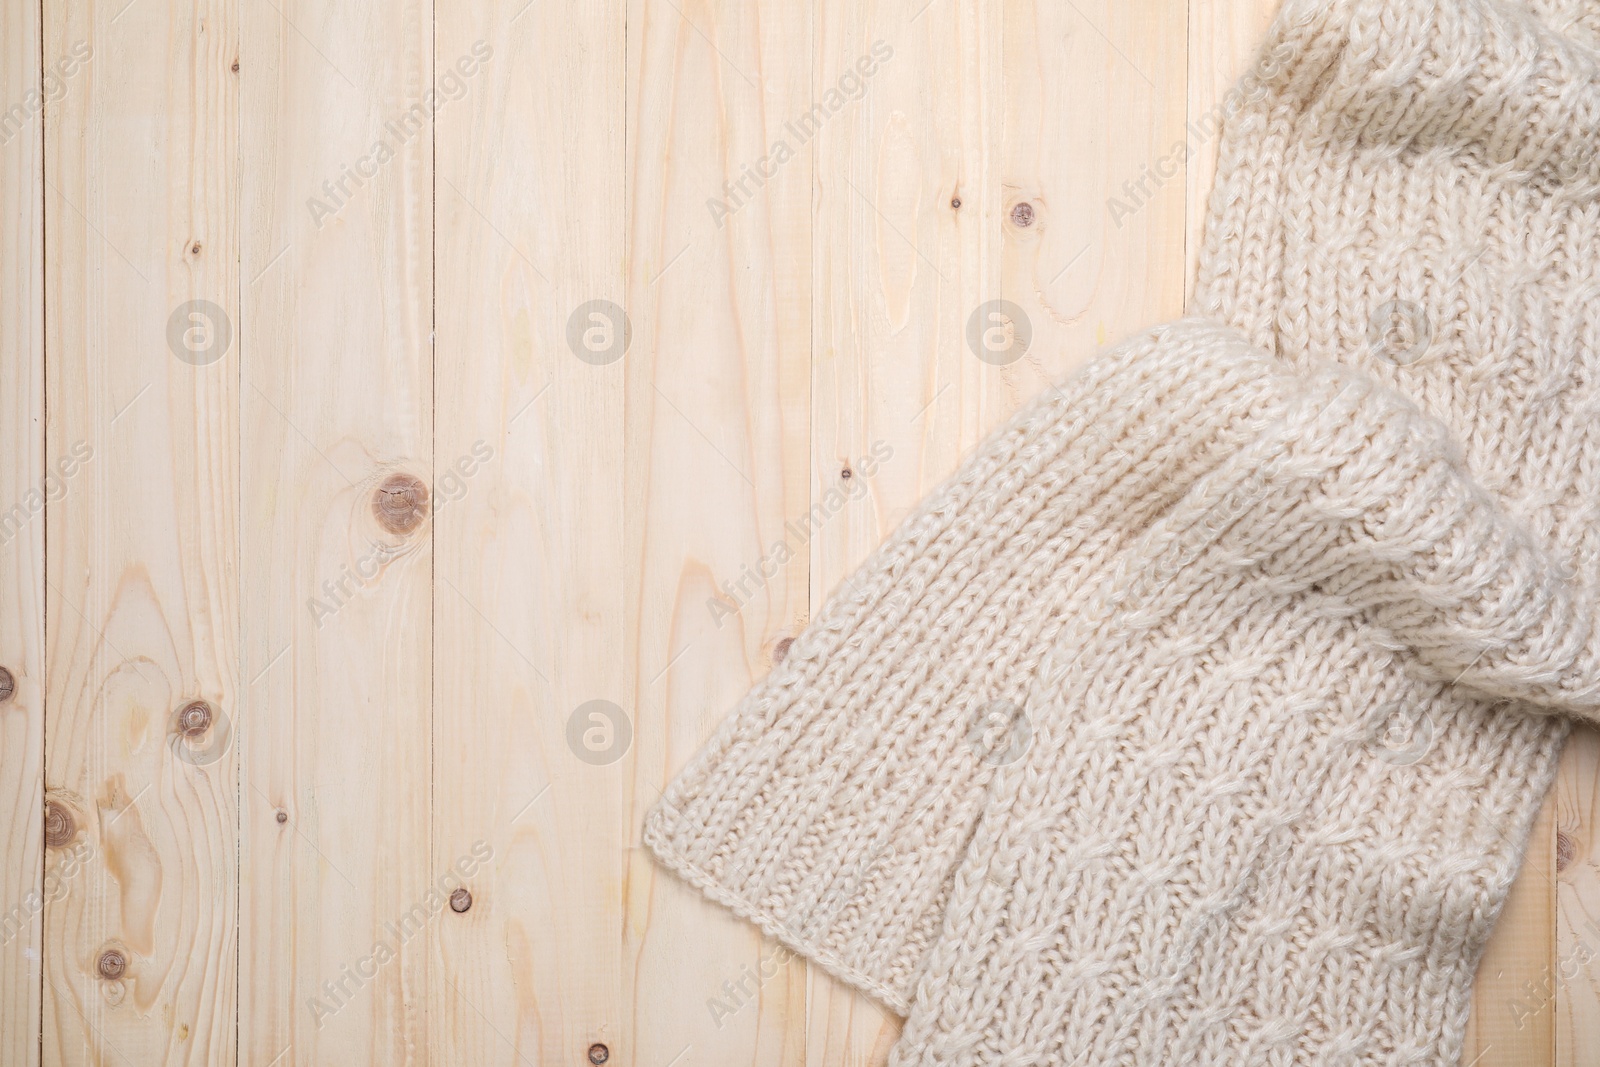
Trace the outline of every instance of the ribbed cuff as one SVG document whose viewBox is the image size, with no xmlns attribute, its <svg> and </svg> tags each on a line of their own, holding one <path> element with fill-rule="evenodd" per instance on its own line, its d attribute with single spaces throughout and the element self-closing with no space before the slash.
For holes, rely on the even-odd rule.
<svg viewBox="0 0 1600 1067">
<path fill-rule="evenodd" d="M 953 870 L 963 860 L 992 775 L 1028 745 L 1028 700 L 1040 653 L 1066 622 L 1065 607 L 1102 563 L 1144 530 L 1197 479 L 1252 440 L 1281 409 L 1284 373 L 1234 332 L 1200 320 L 1183 320 L 1142 333 L 1047 392 L 980 444 L 836 593 L 771 673 L 753 689 L 666 790 L 646 822 L 645 840 L 668 868 L 840 978 L 904 1013 L 943 918 Z"/>
</svg>

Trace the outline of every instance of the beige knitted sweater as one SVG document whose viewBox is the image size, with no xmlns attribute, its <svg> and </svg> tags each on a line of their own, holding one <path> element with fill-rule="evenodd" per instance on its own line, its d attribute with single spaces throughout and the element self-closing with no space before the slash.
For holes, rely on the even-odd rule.
<svg viewBox="0 0 1600 1067">
<path fill-rule="evenodd" d="M 875 552 L 667 790 L 644 832 L 661 861 L 802 954 L 909 1017 L 892 1061 L 903 1064 L 1456 1064 L 1474 971 L 1519 863 L 1571 714 L 1600 709 L 1600 418 L 1596 237 L 1600 235 L 1600 69 L 1588 37 L 1600 4 L 1290 0 L 1229 117 L 1195 304 L 1203 315 L 1139 335 L 1017 414 Z"/>
</svg>

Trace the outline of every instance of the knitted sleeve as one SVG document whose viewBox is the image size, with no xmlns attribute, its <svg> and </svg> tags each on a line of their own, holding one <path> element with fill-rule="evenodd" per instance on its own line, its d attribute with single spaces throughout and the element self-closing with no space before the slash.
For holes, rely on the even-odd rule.
<svg viewBox="0 0 1600 1067">
<path fill-rule="evenodd" d="M 1029 744 L 1025 690 L 1043 652 L 1064 623 L 1058 606 L 1073 589 L 1144 529 L 1202 474 L 1255 436 L 1278 411 L 1282 370 L 1233 331 L 1187 319 L 1136 336 L 1041 397 L 984 440 L 835 594 L 768 677 L 747 694 L 704 749 L 668 787 L 647 818 L 644 839 L 666 866 L 785 944 L 905 1015 L 927 949 L 937 934 L 953 869 L 966 850 L 991 775 Z"/>
</svg>

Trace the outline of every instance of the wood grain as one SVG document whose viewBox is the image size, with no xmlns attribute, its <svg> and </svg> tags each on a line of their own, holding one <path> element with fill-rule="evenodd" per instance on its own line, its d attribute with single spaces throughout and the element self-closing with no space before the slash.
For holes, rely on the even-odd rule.
<svg viewBox="0 0 1600 1067">
<path fill-rule="evenodd" d="M 64 491 L 68 483 L 58 475 L 46 483 L 44 439 L 43 132 L 44 89 L 41 59 L 41 10 L 38 4 L 7 0 L 0 5 L 0 220 L 0 386 L 0 542 L 0 668 L 6 672 L 0 679 L 0 1063 L 31 1067 L 39 1062 L 42 926 L 46 887 L 41 829 L 43 819 L 45 510 L 48 496 Z M 50 895 L 68 891 L 80 870 L 73 848 L 51 849 Z M 58 95 L 71 85 L 57 72 Z"/>
<path fill-rule="evenodd" d="M 625 367 L 644 348 L 636 327 L 625 354 L 623 323 L 581 310 L 596 301 L 624 304 L 624 38 L 621 6 L 456 0 L 438 8 L 437 70 L 472 70 L 464 96 L 441 111 L 437 121 L 438 395 L 435 464 L 435 785 L 433 871 L 462 870 L 472 907 L 433 924 L 432 1063 L 584 1064 L 591 1045 L 604 1045 L 612 1063 L 635 1062 L 622 979 L 629 767 L 638 728 L 625 582 Z M 585 356 L 568 345 L 575 315 Z"/>
<path fill-rule="evenodd" d="M 967 324 L 983 303 L 1002 298 L 1002 223 L 1007 207 L 1002 178 L 1004 12 L 1001 3 L 880 3 L 873 0 L 827 0 L 818 6 L 817 82 L 828 85 L 864 55 L 879 62 L 861 102 L 830 121 L 817 136 L 811 428 L 817 472 L 812 498 L 833 512 L 810 542 L 811 600 L 814 611 L 978 439 L 994 411 L 984 403 L 994 383 L 966 344 Z M 808 1063 L 884 1063 L 902 1024 L 895 1015 L 812 967 Z"/>
<path fill-rule="evenodd" d="M 643 812 L 749 685 L 770 668 L 780 640 L 796 635 L 807 620 L 808 553 L 791 525 L 811 504 L 815 457 L 810 450 L 812 195 L 816 124 L 837 121 L 813 81 L 813 10 L 781 0 L 633 0 L 628 4 L 626 305 L 634 323 L 634 348 L 623 364 L 627 402 L 625 478 L 628 526 L 625 571 L 639 745 L 625 841 L 636 845 Z M 799 1064 L 805 1061 L 805 965 L 653 863 L 645 850 L 629 851 L 626 939 L 635 1063 Z"/>
<path fill-rule="evenodd" d="M 44 6 L 43 57 L 81 54 L 84 64 L 47 115 L 45 131 L 47 468 L 74 467 L 69 490 L 47 508 L 47 789 L 72 814 L 90 854 L 69 892 L 45 908 L 42 1054 L 46 1063 L 220 1063 L 235 1056 L 236 763 L 221 722 L 237 710 L 239 436 L 237 322 L 237 18 L 233 0 L 196 0 L 112 10 L 85 1 Z M 219 719 L 195 748 L 177 732 L 177 711 L 195 699 L 210 702 Z"/>
<path fill-rule="evenodd" d="M 1178 146 L 1187 142 L 1184 87 L 1189 64 L 1190 14 L 1181 0 L 1061 5 L 1024 0 L 1009 0 L 1006 9 L 1004 176 L 1004 294 L 1026 311 L 1033 326 L 1033 350 L 1006 375 L 1007 397 L 989 421 L 1008 415 L 1016 404 L 1088 360 L 1103 345 L 1182 313 L 1186 284 L 1182 254 L 1188 167 Z M 1172 172 L 1147 183 L 1142 197 L 1130 197 L 1129 187 L 1159 170 Z M 1018 225 L 1017 204 L 1034 208 L 1032 225 Z"/>
<path fill-rule="evenodd" d="M 1196 278 L 1207 207 L 1215 176 L 1222 123 L 1228 115 L 1227 93 L 1252 69 L 1262 40 L 1279 6 L 1278 0 L 1189 0 L 1190 36 L 1185 128 L 1181 138 L 1188 151 L 1185 169 L 1186 200 L 1184 229 L 1185 277 L 1191 290 Z"/>
<path fill-rule="evenodd" d="M 643 811 L 827 597 L 985 432 L 1108 342 L 1181 312 L 1194 272 L 1215 159 L 1217 102 L 1251 62 L 1277 0 L 574 0 L 402 0 L 374 7 L 289 0 L 6 3 L 0 12 L 0 662 L 18 681 L 0 725 L 0 1064 L 579 1064 L 603 1044 L 609 1065 L 885 1063 L 901 1023 L 660 870 L 638 844 Z M 1578 732 L 1480 971 L 1465 1064 L 1588 1065 L 1600 1038 L 1600 733 Z M 216 717 L 194 742 L 177 736 L 177 711 L 199 698 Z M 1028 347 L 979 353 L 970 341 L 974 316 Z M 74 819 L 68 840 L 41 847 L 45 798 Z M 790 523 L 822 503 L 829 518 L 804 539 Z M 106 950 L 121 954 L 123 974 L 101 975 Z"/>
<path fill-rule="evenodd" d="M 1555 1064 L 1559 1067 L 1586 1067 L 1594 1063 L 1600 1044 L 1600 730 L 1588 726 L 1575 731 L 1563 754 L 1554 797 L 1554 866 L 1556 882 L 1556 933 L 1554 945 L 1542 955 L 1545 966 L 1539 982 L 1520 991 L 1519 1016 L 1545 1014 L 1553 1019 Z M 1530 956 L 1541 955 L 1537 940 L 1527 948 Z"/>
<path fill-rule="evenodd" d="M 1473 992 L 1473 1008 L 1462 1062 L 1476 1067 L 1513 1067 L 1551 1062 L 1554 1051 L 1556 923 L 1557 901 L 1553 877 L 1555 854 L 1555 793 L 1551 793 L 1534 824 L 1523 869 L 1511 892 L 1481 960 Z"/>
<path fill-rule="evenodd" d="M 265 0 L 245 4 L 242 86 L 244 230 L 241 257 L 243 367 L 242 708 L 240 963 L 241 1059 L 248 1064 L 412 1064 L 429 1060 L 428 928 L 442 913 L 430 848 L 433 570 L 428 509 L 411 509 L 391 478 L 429 484 L 433 468 L 433 6 L 425 0 L 372 6 Z"/>
</svg>

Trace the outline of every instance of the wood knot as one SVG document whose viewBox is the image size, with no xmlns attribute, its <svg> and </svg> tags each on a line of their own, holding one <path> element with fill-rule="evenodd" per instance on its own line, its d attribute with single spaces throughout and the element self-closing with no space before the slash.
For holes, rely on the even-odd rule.
<svg viewBox="0 0 1600 1067">
<path fill-rule="evenodd" d="M 0 667 L 0 703 L 4 703 L 12 697 L 15 691 L 15 679 L 11 672 L 5 667 Z"/>
<path fill-rule="evenodd" d="M 240 65 L 239 61 L 235 60 L 231 66 L 231 70 L 236 73 L 240 71 Z"/>
<path fill-rule="evenodd" d="M 71 811 L 57 802 L 46 800 L 44 812 L 44 835 L 46 846 L 50 848 L 60 848 L 66 846 L 74 839 L 77 830 L 75 820 Z"/>
<path fill-rule="evenodd" d="M 202 247 L 201 242 L 194 242 L 190 249 L 191 254 L 196 255 L 200 254 Z"/>
<path fill-rule="evenodd" d="M 774 664 L 781 663 L 788 653 L 793 642 L 793 638 L 785 637 L 776 642 L 774 646 L 772 655 Z"/>
<path fill-rule="evenodd" d="M 589 1062 L 594 1065 L 602 1065 L 608 1062 L 610 1055 L 609 1047 L 602 1043 L 593 1043 L 587 1051 L 587 1057 Z"/>
<path fill-rule="evenodd" d="M 125 955 L 117 948 L 109 948 L 102 951 L 97 962 L 97 971 L 100 977 L 108 981 L 115 981 L 121 979 L 126 972 L 127 962 Z"/>
<path fill-rule="evenodd" d="M 472 907 L 472 894 L 464 887 L 459 887 L 450 895 L 449 902 L 452 911 L 459 913 L 464 913 Z"/>
<path fill-rule="evenodd" d="M 214 716 L 211 706 L 205 700 L 195 700 L 180 708 L 177 717 L 178 730 L 185 738 L 196 739 L 204 735 L 211 726 Z"/>
<path fill-rule="evenodd" d="M 279 824 L 287 824 L 289 816 L 287 812 L 281 809 L 276 811 L 275 818 Z"/>
<path fill-rule="evenodd" d="M 958 209 L 962 206 L 962 202 L 959 196 L 951 198 L 950 205 L 952 209 Z"/>
<path fill-rule="evenodd" d="M 1013 224 L 1021 228 L 1027 228 L 1034 224 L 1035 216 L 1035 210 L 1031 203 L 1023 201 L 1014 205 L 1010 212 L 1010 218 Z"/>
<path fill-rule="evenodd" d="M 427 488 L 422 481 L 410 474 L 397 473 L 389 477 L 375 491 L 372 503 L 374 515 L 382 526 L 392 533 L 403 534 L 411 532 L 420 526 L 426 514 L 429 496 Z"/>
<path fill-rule="evenodd" d="M 841 471 L 840 475 L 841 479 L 848 480 L 852 478 L 854 474 L 853 470 L 848 466 L 844 466 Z"/>
<path fill-rule="evenodd" d="M 1555 852 L 1556 860 L 1555 867 L 1558 874 L 1571 864 L 1576 854 L 1576 844 L 1569 834 L 1558 830 L 1556 836 Z"/>
</svg>

